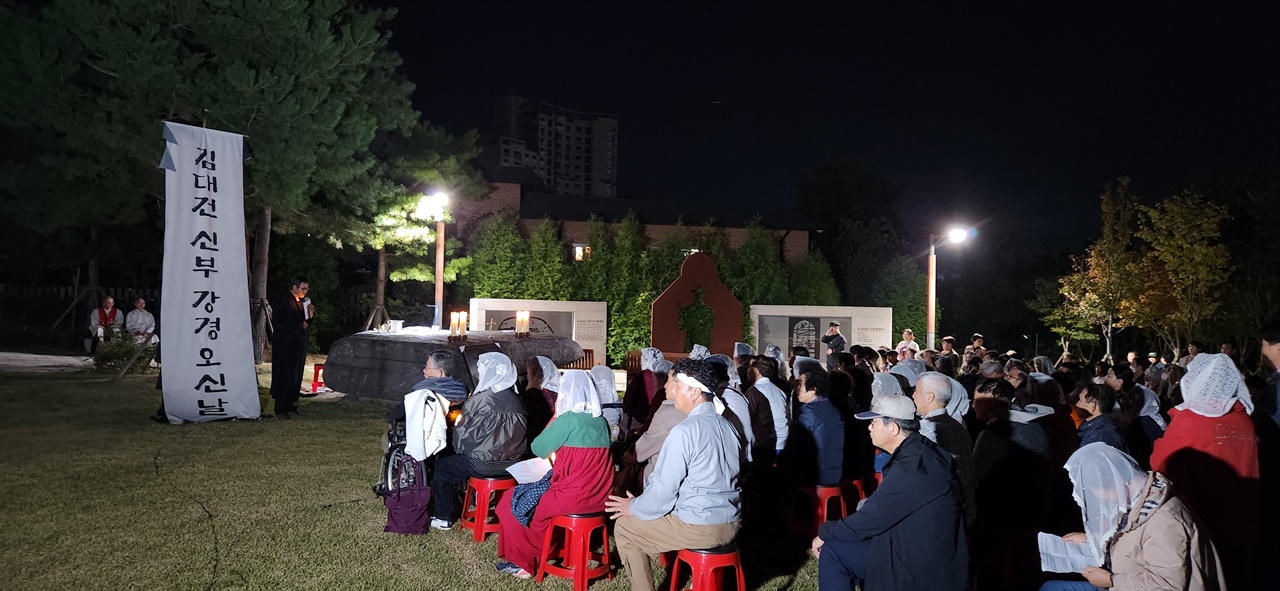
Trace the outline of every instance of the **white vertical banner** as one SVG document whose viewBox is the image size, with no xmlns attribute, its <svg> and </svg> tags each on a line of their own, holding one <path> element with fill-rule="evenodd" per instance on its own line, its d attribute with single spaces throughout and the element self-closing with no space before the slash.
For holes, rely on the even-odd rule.
<svg viewBox="0 0 1280 591">
<path fill-rule="evenodd" d="M 160 346 L 164 404 L 170 422 L 175 424 L 237 418 L 255 419 L 261 414 L 251 339 L 243 200 L 243 135 L 165 122 L 166 152 L 160 166 L 166 175 L 166 197 Z"/>
</svg>

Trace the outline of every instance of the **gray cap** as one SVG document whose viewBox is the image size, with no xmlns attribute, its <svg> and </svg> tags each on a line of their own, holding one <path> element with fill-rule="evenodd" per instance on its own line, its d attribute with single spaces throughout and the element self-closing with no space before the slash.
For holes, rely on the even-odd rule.
<svg viewBox="0 0 1280 591">
<path fill-rule="evenodd" d="M 862 420 L 869 420 L 877 418 L 890 418 L 904 420 L 912 420 L 916 418 L 916 408 L 912 399 L 905 396 L 896 395 L 883 395 L 873 397 L 870 411 L 856 414 L 855 418 Z"/>
</svg>

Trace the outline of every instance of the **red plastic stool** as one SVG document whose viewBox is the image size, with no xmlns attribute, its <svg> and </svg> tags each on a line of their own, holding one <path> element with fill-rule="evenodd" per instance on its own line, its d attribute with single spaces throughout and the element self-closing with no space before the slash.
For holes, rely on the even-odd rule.
<svg viewBox="0 0 1280 591">
<path fill-rule="evenodd" d="M 847 506 L 843 494 L 843 489 L 839 486 L 818 486 L 813 489 L 804 489 L 807 494 L 813 495 L 816 501 L 814 512 L 815 523 L 819 525 L 829 520 L 831 516 L 829 512 L 831 501 L 838 500 L 839 514 L 835 519 L 844 519 L 847 515 Z"/>
<path fill-rule="evenodd" d="M 802 487 L 797 490 L 797 495 L 803 495 L 808 499 L 812 514 L 812 527 L 816 529 L 831 518 L 830 506 L 832 501 L 839 501 L 839 514 L 834 519 L 843 519 L 848 513 L 842 487 L 838 486 L 817 486 L 815 487 Z M 792 519 L 792 530 L 798 532 L 813 533 L 805 527 L 809 522 L 799 519 Z M 795 499 L 793 498 L 791 510 L 794 518 L 796 516 L 795 507 Z"/>
<path fill-rule="evenodd" d="M 868 497 L 868 490 L 870 487 L 865 484 L 863 480 L 859 479 L 851 480 L 851 484 L 853 488 L 857 493 L 857 498 L 855 502 L 864 499 Z"/>
<path fill-rule="evenodd" d="M 544 539 L 544 544 L 536 579 L 539 584 L 547 574 L 572 579 L 574 591 L 586 591 L 590 580 L 605 575 L 612 581 L 613 575 L 610 565 L 610 554 L 605 512 L 588 514 L 567 515 L 552 517 Z M 591 539 L 596 530 L 601 532 L 603 550 L 598 553 L 592 551 Z M 552 565 L 547 562 L 552 559 L 560 559 L 560 565 Z M 590 560 L 596 560 L 600 566 L 589 568 Z M 561 539 L 556 540 L 556 531 L 563 532 Z"/>
<path fill-rule="evenodd" d="M 461 528 L 470 529 L 476 542 L 483 542 L 487 533 L 496 533 L 500 530 L 497 522 L 489 523 L 490 516 L 496 519 L 496 515 L 491 512 L 490 505 L 493 501 L 492 495 L 516 487 L 515 479 L 508 477 L 495 477 L 491 478 L 471 477 L 463 501 L 463 512 L 459 521 Z M 484 503 L 478 500 L 483 493 Z M 470 508 L 474 502 L 475 508 Z"/>
<path fill-rule="evenodd" d="M 736 569 L 737 579 L 737 590 L 746 591 L 745 579 L 737 546 L 734 542 L 721 547 L 709 549 L 687 549 L 679 551 L 669 574 L 671 581 L 671 591 L 679 590 L 678 579 L 681 562 L 689 564 L 692 571 L 690 591 L 723 591 L 722 579 L 720 570 L 726 568 Z"/>
<path fill-rule="evenodd" d="M 320 388 L 325 387 L 325 384 L 321 378 L 324 367 L 324 363 L 318 363 L 314 365 L 313 372 L 313 378 L 311 388 L 311 393 L 317 393 Z"/>
</svg>

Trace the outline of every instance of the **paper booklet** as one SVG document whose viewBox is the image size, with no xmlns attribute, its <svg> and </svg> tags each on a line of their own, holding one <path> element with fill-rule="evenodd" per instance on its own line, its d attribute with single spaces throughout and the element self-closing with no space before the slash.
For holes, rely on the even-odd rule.
<svg viewBox="0 0 1280 591">
<path fill-rule="evenodd" d="M 516 463 L 506 469 L 515 479 L 520 484 L 526 484 L 536 482 L 540 480 L 552 469 L 552 465 L 548 460 L 537 457 Z"/>
<path fill-rule="evenodd" d="M 1098 566 L 1088 544 L 1068 542 L 1061 537 L 1041 532 L 1038 535 L 1038 541 L 1042 571 L 1047 572 L 1072 573 L 1082 573 L 1087 566 Z"/>
</svg>

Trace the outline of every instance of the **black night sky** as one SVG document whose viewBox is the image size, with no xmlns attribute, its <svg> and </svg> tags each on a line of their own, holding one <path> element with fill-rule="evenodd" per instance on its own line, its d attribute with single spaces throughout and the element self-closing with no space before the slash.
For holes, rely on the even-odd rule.
<svg viewBox="0 0 1280 591">
<path fill-rule="evenodd" d="M 508 92 L 570 108 L 611 113 L 620 117 L 620 195 L 661 199 L 725 200 L 726 204 L 759 210 L 777 199 L 789 203 L 797 180 L 823 161 L 839 154 L 869 160 L 906 195 L 894 209 L 909 226 L 942 226 L 949 220 L 1003 220 L 1059 247 L 1078 248 L 1095 232 L 1096 198 L 1106 182 L 1120 175 L 1130 175 L 1139 194 L 1157 200 L 1210 175 L 1237 174 L 1280 163 L 1280 4 L 1181 5 L 900 3 L 891 6 L 825 3 L 815 5 L 698 3 L 405 2 L 390 27 L 406 73 L 417 86 L 414 105 L 430 120 L 455 132 L 491 124 L 493 99 Z"/>
</svg>

